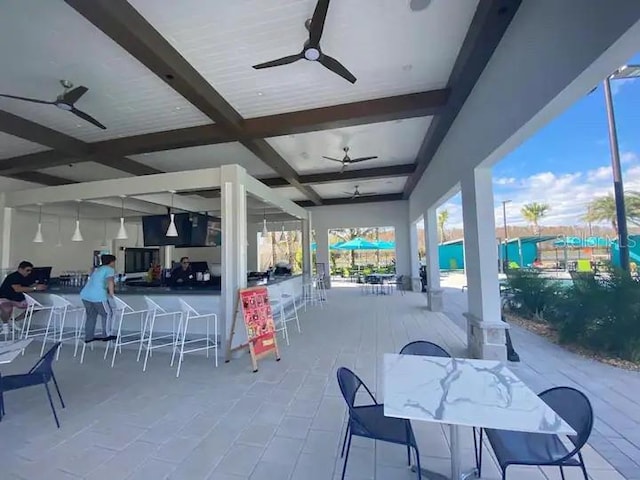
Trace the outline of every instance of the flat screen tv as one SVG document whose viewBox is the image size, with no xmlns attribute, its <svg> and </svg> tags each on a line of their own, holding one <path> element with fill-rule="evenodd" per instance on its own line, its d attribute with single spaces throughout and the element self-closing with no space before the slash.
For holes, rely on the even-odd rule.
<svg viewBox="0 0 640 480">
<path fill-rule="evenodd" d="M 221 246 L 221 225 L 219 219 L 202 214 L 191 214 L 191 246 L 195 247 L 214 246 Z"/>
<path fill-rule="evenodd" d="M 173 245 L 179 247 L 186 247 L 191 246 L 191 224 L 188 213 L 175 214 L 175 223 L 178 234 L 178 237 L 167 237 L 166 232 L 170 222 L 169 215 L 158 215 L 142 217 L 144 246 L 158 246 Z"/>
</svg>

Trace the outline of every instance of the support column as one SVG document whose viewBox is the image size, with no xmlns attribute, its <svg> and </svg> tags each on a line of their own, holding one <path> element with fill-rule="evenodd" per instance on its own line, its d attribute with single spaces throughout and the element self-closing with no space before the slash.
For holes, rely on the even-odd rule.
<svg viewBox="0 0 640 480">
<path fill-rule="evenodd" d="M 470 357 L 506 361 L 507 357 L 506 346 L 506 330 L 508 326 L 501 318 L 497 255 L 495 248 L 495 228 L 494 205 L 492 186 L 492 171 L 487 168 L 479 168 L 464 174 L 461 180 L 464 233 L 464 244 L 465 262 L 468 290 L 467 334 L 467 341 Z"/>
<path fill-rule="evenodd" d="M 303 276 L 306 278 L 310 278 L 312 274 L 312 226 L 311 213 L 308 213 L 309 217 L 310 218 L 301 220 L 302 244 L 302 264 Z"/>
<path fill-rule="evenodd" d="M 247 225 L 247 271 L 259 271 L 259 248 L 262 241 L 263 241 L 261 236 L 262 224 L 256 224 L 252 223 Z"/>
<path fill-rule="evenodd" d="M 173 262 L 172 264 L 175 247 L 172 245 L 165 245 L 163 248 L 163 268 L 167 269 L 171 269 L 173 266 Z"/>
<path fill-rule="evenodd" d="M 0 225 L 2 229 L 0 233 L 0 269 L 8 269 L 12 267 L 11 262 L 10 250 L 11 248 L 11 235 L 12 217 L 13 209 L 5 206 L 5 194 L 0 192 Z"/>
<path fill-rule="evenodd" d="M 316 253 L 316 259 L 317 263 L 324 263 L 326 272 L 325 279 L 325 287 L 330 289 L 330 264 L 329 244 L 328 235 L 328 229 L 324 228 L 316 231 L 316 242 L 317 246 Z"/>
<path fill-rule="evenodd" d="M 219 328 L 222 344 L 222 348 L 226 348 L 226 342 L 229 337 L 235 312 L 238 289 L 247 287 L 247 222 L 246 199 L 244 183 L 245 170 L 237 165 L 226 165 L 221 167 L 221 196 L 222 250 L 221 254 L 222 272 L 220 305 Z M 247 342 L 246 331 L 242 324 L 243 319 L 238 317 L 232 346 L 232 348 Z"/>
<path fill-rule="evenodd" d="M 421 292 L 421 285 L 419 273 L 419 252 L 418 229 L 418 221 L 410 223 L 410 263 L 411 287 L 414 292 Z"/>
<path fill-rule="evenodd" d="M 427 209 L 424 214 L 426 259 L 427 287 L 428 306 L 429 310 L 438 312 L 443 310 L 443 291 L 440 284 L 439 247 L 437 216 L 437 211 L 435 206 Z"/>
</svg>

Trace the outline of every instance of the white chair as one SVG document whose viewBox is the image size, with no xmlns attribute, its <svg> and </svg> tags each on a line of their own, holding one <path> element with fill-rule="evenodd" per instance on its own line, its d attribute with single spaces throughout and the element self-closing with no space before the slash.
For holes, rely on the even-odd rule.
<svg viewBox="0 0 640 480">
<path fill-rule="evenodd" d="M 143 368 L 143 373 L 146 369 L 148 359 L 154 349 L 165 347 L 174 347 L 176 342 L 177 334 L 176 323 L 176 319 L 178 319 L 177 325 L 179 325 L 183 314 L 183 311 L 167 311 L 146 295 L 144 298 L 147 308 L 147 313 L 145 317 L 144 324 L 142 331 L 142 338 L 138 352 L 137 360 L 139 362 L 143 346 L 146 350 Z M 154 337 L 153 335 L 156 319 L 161 318 L 166 318 L 171 316 L 172 324 L 172 330 L 170 334 L 166 334 Z M 163 340 L 168 338 L 172 339 L 169 343 L 165 341 L 154 345 L 153 341 Z"/>
<path fill-rule="evenodd" d="M 315 277 L 314 287 L 320 300 L 320 304 L 323 305 L 323 302 L 327 302 L 327 298 L 325 282 L 325 274 L 320 274 Z"/>
<path fill-rule="evenodd" d="M 215 348 L 215 366 L 218 367 L 218 321 L 216 313 L 207 313 L 201 314 L 192 307 L 191 305 L 181 298 L 179 300 L 182 312 L 179 324 L 177 337 L 174 345 L 171 363 L 172 367 L 175 359 L 176 352 L 179 352 L 179 356 L 176 377 L 179 377 L 184 354 L 205 350 L 208 358 L 210 348 Z M 199 322 L 204 321 L 206 325 L 206 337 L 193 338 L 187 341 L 189 323 L 195 320 Z M 206 346 L 200 346 L 185 350 L 185 346 L 194 343 L 201 343 L 204 342 Z M 212 342 L 210 336 L 210 322 L 213 318 L 214 326 L 214 338 Z"/>
<path fill-rule="evenodd" d="M 283 283 L 281 294 L 276 299 L 271 301 L 272 311 L 277 310 L 279 311 L 278 320 L 282 325 L 279 330 L 277 327 L 276 331 L 284 330 L 285 335 L 285 340 L 289 346 L 289 341 L 287 323 L 295 320 L 298 332 L 301 333 L 295 292 L 285 290 L 285 286 Z"/>
<path fill-rule="evenodd" d="M 44 353 L 45 345 L 48 338 L 52 338 L 54 342 L 62 342 L 65 340 L 73 339 L 75 343 L 75 349 L 74 356 L 77 351 L 78 339 L 78 333 L 81 329 L 81 325 L 83 321 L 85 309 L 74 305 L 67 299 L 61 296 L 53 294 L 48 294 L 48 298 L 51 304 L 49 312 L 49 316 L 43 337 L 41 352 L 41 357 Z M 75 326 L 73 332 L 68 332 L 66 334 L 64 330 L 67 314 L 74 314 L 75 320 Z M 55 359 L 59 358 L 61 348 L 58 348 Z"/>
<path fill-rule="evenodd" d="M 34 298 L 27 294 L 24 294 L 25 300 L 27 304 L 27 307 L 25 311 L 21 333 L 20 337 L 26 339 L 45 335 L 46 327 L 32 328 L 32 320 L 34 312 L 40 312 L 52 310 L 52 306 L 46 306 L 42 304 Z"/>
<path fill-rule="evenodd" d="M 323 307 L 322 300 L 320 294 L 320 290 L 316 286 L 316 277 L 312 277 L 303 281 L 303 303 L 305 311 L 307 310 L 307 305 L 314 305 L 319 304 L 322 309 Z"/>
</svg>

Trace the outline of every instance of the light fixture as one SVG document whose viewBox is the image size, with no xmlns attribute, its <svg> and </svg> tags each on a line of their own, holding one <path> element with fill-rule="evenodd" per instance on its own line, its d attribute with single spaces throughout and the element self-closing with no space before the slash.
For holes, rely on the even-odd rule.
<svg viewBox="0 0 640 480">
<path fill-rule="evenodd" d="M 62 247 L 61 234 L 61 219 L 58 215 L 58 240 L 56 246 L 57 247 Z"/>
<path fill-rule="evenodd" d="M 76 224 L 74 233 L 71 239 L 72 241 L 77 242 L 81 242 L 83 241 L 83 237 L 80 230 L 80 204 L 81 200 L 77 200 L 78 204 L 77 209 Z"/>
<path fill-rule="evenodd" d="M 115 238 L 119 240 L 124 240 L 128 239 L 128 235 L 124 224 L 124 207 L 125 197 L 124 195 L 120 198 L 122 198 L 122 204 L 120 222 L 120 226 L 116 237 Z"/>
<path fill-rule="evenodd" d="M 175 193 L 175 191 L 171 191 L 171 206 L 169 210 L 170 222 L 166 233 L 166 237 L 178 237 L 178 234 L 177 229 L 175 223 L 175 217 L 173 211 L 172 213 L 173 205 L 173 197 Z"/>
<path fill-rule="evenodd" d="M 281 242 L 286 241 L 285 231 L 285 227 L 283 222 L 282 225 L 281 232 L 279 240 Z"/>
<path fill-rule="evenodd" d="M 264 211 L 263 222 L 262 237 L 267 237 L 269 232 L 268 232 L 266 216 L 266 208 Z"/>
<path fill-rule="evenodd" d="M 38 204 L 39 206 L 39 215 L 38 220 L 37 231 L 33 240 L 33 243 L 42 243 L 44 242 L 42 232 L 42 204 Z"/>
</svg>

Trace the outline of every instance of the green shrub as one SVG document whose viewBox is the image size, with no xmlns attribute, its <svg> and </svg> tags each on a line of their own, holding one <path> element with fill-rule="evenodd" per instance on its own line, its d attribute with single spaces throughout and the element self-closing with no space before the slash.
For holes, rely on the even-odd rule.
<svg viewBox="0 0 640 480">
<path fill-rule="evenodd" d="M 510 306 L 513 311 L 526 318 L 540 318 L 544 315 L 545 310 L 555 305 L 555 294 L 560 288 L 557 283 L 552 281 L 548 278 L 543 276 L 537 271 L 521 270 L 512 270 L 508 272 L 507 283 L 507 287 L 511 295 Z"/>
<path fill-rule="evenodd" d="M 344 267 L 342 270 L 342 277 L 344 278 L 348 278 L 350 275 L 350 270 L 348 268 Z"/>
</svg>

